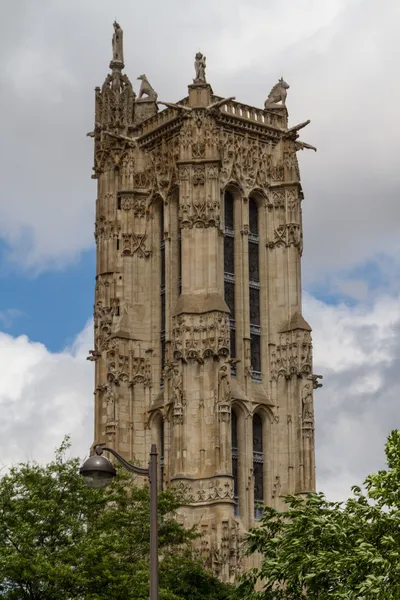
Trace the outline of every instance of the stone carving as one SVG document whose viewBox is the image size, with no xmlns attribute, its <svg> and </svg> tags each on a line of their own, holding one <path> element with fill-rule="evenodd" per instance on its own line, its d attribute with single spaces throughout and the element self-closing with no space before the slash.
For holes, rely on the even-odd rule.
<svg viewBox="0 0 400 600">
<path fill-rule="evenodd" d="M 96 242 L 110 240 L 117 238 L 121 228 L 119 223 L 115 221 L 111 221 L 106 219 L 105 215 L 101 215 L 96 219 L 95 226 L 95 230 L 94 235 Z"/>
<path fill-rule="evenodd" d="M 283 163 L 288 172 L 288 176 L 290 180 L 300 181 L 300 173 L 298 161 L 295 148 L 285 151 L 284 154 Z"/>
<path fill-rule="evenodd" d="M 291 223 L 283 224 L 277 226 L 274 232 L 274 239 L 266 242 L 266 246 L 271 249 L 289 247 L 293 246 L 298 248 L 300 255 L 302 254 L 303 246 L 302 232 L 299 224 Z"/>
<path fill-rule="evenodd" d="M 217 404 L 218 421 L 223 422 L 229 423 L 231 416 L 231 398 L 230 375 L 226 364 L 223 364 L 220 368 L 218 372 L 218 381 Z"/>
<path fill-rule="evenodd" d="M 135 95 L 132 85 L 129 79 L 126 75 L 121 73 L 121 69 L 123 65 L 122 59 L 114 60 L 110 65 L 113 69 L 112 73 L 107 76 L 103 84 L 102 88 L 96 88 L 95 126 L 95 144 L 96 150 L 102 151 L 111 143 L 109 137 L 100 143 L 99 129 L 108 131 L 123 130 L 127 133 L 127 128 L 133 124 L 133 120 Z M 122 48 L 119 47 L 117 42 L 116 50 L 116 54 L 122 53 Z M 114 140 L 111 144 L 116 144 Z M 122 29 L 121 34 L 117 34 L 122 36 Z"/>
<path fill-rule="evenodd" d="M 204 141 L 198 140 L 192 144 L 192 158 L 197 159 L 204 158 L 205 156 L 206 145 Z"/>
<path fill-rule="evenodd" d="M 163 138 L 160 144 L 153 149 L 150 154 L 150 161 L 153 173 L 154 192 L 158 191 L 163 198 L 166 198 L 171 188 L 177 181 L 177 174 L 178 176 L 176 162 L 179 158 L 179 139 L 177 136 L 168 142 Z"/>
<path fill-rule="evenodd" d="M 183 380 L 181 371 L 177 368 L 174 368 L 170 377 L 171 383 L 171 399 L 173 403 L 172 416 L 173 423 L 176 425 L 183 424 L 184 418 L 184 406 L 185 404 L 183 394 Z"/>
<path fill-rule="evenodd" d="M 144 94 L 145 95 L 147 96 L 146 100 L 153 100 L 154 102 L 157 100 L 158 96 L 154 89 L 149 82 L 145 74 L 141 74 L 137 79 L 141 81 L 141 85 L 138 97 L 138 100 L 142 99 Z"/>
<path fill-rule="evenodd" d="M 120 196 L 120 208 L 125 211 L 132 211 L 134 216 L 140 218 L 149 218 L 150 214 L 147 205 L 147 197 L 143 196 L 135 195 L 131 194 L 121 193 Z"/>
<path fill-rule="evenodd" d="M 111 423 L 115 422 L 115 395 L 111 388 L 109 387 L 106 394 L 105 398 L 106 402 L 106 415 L 107 423 Z"/>
<path fill-rule="evenodd" d="M 312 374 L 310 375 L 309 375 L 308 379 L 311 380 L 313 387 L 314 390 L 319 388 L 324 386 L 323 385 L 323 384 L 318 382 L 319 379 L 323 379 L 323 376 L 321 375 Z"/>
<path fill-rule="evenodd" d="M 268 145 L 250 137 L 246 134 L 242 135 L 233 132 L 229 132 L 221 129 L 219 135 L 218 148 L 222 163 L 221 170 L 221 184 L 226 185 L 231 179 L 240 182 L 247 196 L 254 187 L 266 188 L 269 181 L 284 181 L 284 166 L 278 162 L 273 163 L 272 156 Z"/>
<path fill-rule="evenodd" d="M 223 404 L 230 404 L 231 400 L 230 378 L 228 370 L 227 365 L 223 364 L 220 368 L 218 374 L 218 403 Z"/>
<path fill-rule="evenodd" d="M 130 234 L 122 234 L 123 247 L 122 250 L 122 256 L 134 256 L 136 255 L 140 258 L 147 258 L 151 256 L 152 252 L 146 248 L 146 242 L 147 234 L 138 234 L 132 233 Z"/>
<path fill-rule="evenodd" d="M 117 340 L 111 340 L 117 342 L 110 346 L 106 353 L 107 375 L 107 380 L 116 385 L 129 382 L 129 357 L 125 353 L 121 353 Z"/>
<path fill-rule="evenodd" d="M 313 405 L 312 388 L 311 384 L 307 383 L 304 386 L 302 393 L 302 418 L 303 422 L 313 420 Z"/>
<path fill-rule="evenodd" d="M 229 355 L 229 321 L 227 313 L 216 312 L 200 315 L 181 315 L 173 318 L 172 346 L 174 359 L 186 361 L 193 360 L 203 364 L 205 358 L 211 357 L 215 358 L 220 357 L 225 357 Z"/>
<path fill-rule="evenodd" d="M 129 339 L 129 341 L 108 336 L 103 342 L 101 356 L 104 360 L 107 367 L 107 381 L 117 386 L 124 384 L 131 386 L 142 383 L 146 386 L 151 386 L 151 372 L 149 358 L 145 356 L 138 342 Z"/>
<path fill-rule="evenodd" d="M 129 385 L 134 386 L 138 384 L 144 384 L 145 387 L 151 386 L 151 371 L 150 362 L 148 358 L 144 356 L 141 346 L 135 343 L 135 345 L 129 349 Z M 134 342 L 130 343 L 134 345 Z"/>
<path fill-rule="evenodd" d="M 94 308 L 94 322 L 95 344 L 95 348 L 96 352 L 106 349 L 112 330 L 113 318 L 119 315 L 119 298 L 111 298 L 109 305 L 100 300 L 97 301 Z"/>
<path fill-rule="evenodd" d="M 279 497 L 280 493 L 281 484 L 280 477 L 278 474 L 275 478 L 275 480 L 273 486 L 272 494 L 272 498 L 276 498 Z"/>
<path fill-rule="evenodd" d="M 293 375 L 302 376 L 307 376 L 311 374 L 312 370 L 312 348 L 311 335 L 309 331 L 299 329 L 279 334 L 279 340 L 277 345 L 273 344 L 270 345 L 270 355 L 271 377 L 276 380 L 281 376 L 289 378 Z"/>
<path fill-rule="evenodd" d="M 206 503 L 211 501 L 228 500 L 234 500 L 234 485 L 232 479 L 220 478 L 210 477 L 212 478 L 177 483 L 173 486 L 182 490 L 185 494 L 185 498 L 188 503 L 196 505 Z"/>
<path fill-rule="evenodd" d="M 275 104 L 282 101 L 282 105 L 285 105 L 286 101 L 287 94 L 287 90 L 290 86 L 284 81 L 282 77 L 278 80 L 278 83 L 273 86 L 265 103 L 265 108 L 268 108 L 271 104 Z"/>
<path fill-rule="evenodd" d="M 113 24 L 114 29 L 114 33 L 112 39 L 113 61 L 124 63 L 123 54 L 123 31 L 118 23 L 115 21 Z"/>
<path fill-rule="evenodd" d="M 203 186 L 205 182 L 205 168 L 202 164 L 201 166 L 194 166 L 193 169 L 192 179 L 194 187 L 195 186 Z"/>
<path fill-rule="evenodd" d="M 179 217 L 181 228 L 190 228 L 194 227 L 201 228 L 219 226 L 220 222 L 220 203 L 218 199 L 212 199 L 210 195 L 206 198 L 203 196 L 197 199 L 196 202 L 191 202 L 188 196 L 180 196 Z"/>
<path fill-rule="evenodd" d="M 199 52 L 195 55 L 195 64 L 194 62 L 195 70 L 195 79 L 192 81 L 196 84 L 197 83 L 206 83 L 205 68 L 206 70 L 206 57 L 204 56 Z"/>
</svg>

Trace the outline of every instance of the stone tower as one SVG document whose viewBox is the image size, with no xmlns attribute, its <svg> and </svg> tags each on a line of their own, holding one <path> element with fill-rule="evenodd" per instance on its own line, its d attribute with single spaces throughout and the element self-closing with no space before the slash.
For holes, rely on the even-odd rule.
<svg viewBox="0 0 400 600">
<path fill-rule="evenodd" d="M 299 129 L 308 123 L 289 128 L 285 102 L 288 85 L 281 79 L 272 89 L 262 110 L 216 96 L 206 78 L 206 58 L 199 53 L 195 56 L 195 77 L 186 97 L 177 104 L 160 102 L 145 74 L 137 78 L 142 82 L 138 97 L 123 69 L 122 29 L 114 23 L 112 70 L 101 88 L 96 88 L 94 140 L 94 174 L 98 187 L 95 230 L 97 261 L 94 318 L 95 347 L 89 358 L 95 362 L 95 442 L 105 442 L 127 458 L 146 465 L 151 443 L 157 443 L 160 459 L 160 485 L 184 487 L 187 500 L 179 515 L 186 526 L 197 525 L 203 535 L 199 543 L 205 560 L 223 580 L 231 580 L 238 570 L 252 565 L 242 561 L 239 536 L 256 522 L 261 513 L 258 503 L 279 506 L 287 493 L 301 493 L 315 488 L 313 390 L 320 385 L 312 370 L 311 328 L 302 317 L 300 263 L 303 245 L 301 203 L 303 199 L 296 150 L 312 147 L 297 140 Z"/>
</svg>

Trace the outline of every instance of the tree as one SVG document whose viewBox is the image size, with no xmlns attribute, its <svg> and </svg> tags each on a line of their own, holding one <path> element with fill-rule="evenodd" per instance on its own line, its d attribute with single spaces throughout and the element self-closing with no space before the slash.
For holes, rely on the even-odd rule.
<svg viewBox="0 0 400 600">
<path fill-rule="evenodd" d="M 19 464 L 0 480 L 0 597 L 9 600 L 63 600 L 76 599 L 95 600 L 146 599 L 149 595 L 149 492 L 147 487 L 135 485 L 130 474 L 120 469 L 113 483 L 104 490 L 87 488 L 78 473 L 81 460 L 64 458 L 70 446 L 67 438 L 55 454 L 55 460 L 46 466 L 30 463 Z M 183 528 L 174 517 L 180 502 L 176 492 L 169 490 L 159 494 L 159 545 L 162 558 L 160 562 L 160 600 L 226 600 L 230 593 L 230 587 L 221 583 L 197 561 L 190 544 L 196 533 Z"/>
<path fill-rule="evenodd" d="M 297 600 L 303 597 L 312 599 L 375 600 L 399 600 L 400 596 L 400 432 L 396 430 L 389 435 L 386 445 L 387 469 L 371 475 L 364 481 L 365 491 L 356 486 L 352 488 L 353 496 L 344 503 L 329 502 L 321 492 L 301 497 L 287 496 L 287 511 L 280 511 L 266 507 L 259 527 L 252 529 L 248 536 L 248 553 L 260 552 L 262 556 L 262 566 L 244 575 L 238 590 L 239 597 L 249 600 Z M 255 592 L 256 582 L 261 590 Z"/>
</svg>

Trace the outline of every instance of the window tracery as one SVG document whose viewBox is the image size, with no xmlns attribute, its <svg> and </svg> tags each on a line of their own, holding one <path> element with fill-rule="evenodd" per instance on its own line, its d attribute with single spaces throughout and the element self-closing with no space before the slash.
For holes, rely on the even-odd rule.
<svg viewBox="0 0 400 600">
<path fill-rule="evenodd" d="M 261 349 L 260 336 L 261 332 L 260 305 L 260 284 L 259 261 L 259 242 L 258 219 L 258 209 L 256 201 L 252 198 L 249 199 L 249 227 L 250 231 L 248 245 L 249 269 L 249 306 L 251 349 L 251 361 L 252 375 L 255 380 L 261 381 Z"/>
<path fill-rule="evenodd" d="M 235 307 L 235 278 L 234 255 L 234 200 L 232 194 L 226 190 L 224 197 L 224 294 L 225 300 L 230 310 L 230 354 L 231 358 L 236 358 L 236 330 Z M 234 366 L 230 372 L 235 373 Z"/>
</svg>

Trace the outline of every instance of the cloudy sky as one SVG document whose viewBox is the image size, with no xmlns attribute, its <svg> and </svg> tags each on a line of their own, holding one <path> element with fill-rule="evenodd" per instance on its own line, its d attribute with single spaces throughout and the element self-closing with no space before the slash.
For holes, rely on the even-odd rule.
<svg viewBox="0 0 400 600">
<path fill-rule="evenodd" d="M 400 52 L 398 33 L 400 2 L 392 0 L 306 0 L 219 0 L 187 1 L 74 0 L 21 0 L 9 4 L 0 24 L 0 110 L 2 178 L 0 216 L 0 467 L 29 457 L 46 462 L 67 431 L 72 434 L 74 453 L 84 456 L 92 441 L 93 364 L 84 360 L 93 344 L 91 326 L 94 280 L 94 249 L 93 230 L 96 184 L 90 178 L 93 161 L 92 141 L 84 136 L 93 125 L 94 88 L 105 80 L 111 55 L 112 21 L 117 18 L 124 30 L 126 72 L 133 82 L 144 71 L 162 99 L 174 102 L 183 97 L 193 75 L 193 54 L 200 49 L 207 57 L 207 75 L 215 93 L 260 107 L 279 76 L 290 83 L 288 106 L 291 124 L 312 119 L 301 139 L 318 147 L 318 152 L 299 153 L 305 199 L 303 204 L 305 249 L 303 259 L 304 315 L 314 328 L 315 373 L 324 374 L 324 387 L 316 393 L 317 485 L 333 499 L 347 497 L 350 487 L 384 464 L 383 446 L 390 429 L 400 426 L 400 265 L 399 206 L 400 174 L 398 152 L 400 85 L 397 77 Z"/>
</svg>

